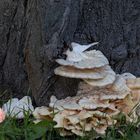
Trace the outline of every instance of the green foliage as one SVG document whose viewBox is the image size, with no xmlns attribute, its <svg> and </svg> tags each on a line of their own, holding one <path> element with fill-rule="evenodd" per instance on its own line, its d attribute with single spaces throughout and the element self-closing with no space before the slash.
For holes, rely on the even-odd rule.
<svg viewBox="0 0 140 140">
<path fill-rule="evenodd" d="M 44 136 L 46 132 L 47 127 L 48 127 L 46 122 L 44 122 L 44 126 L 39 124 L 34 124 L 32 120 L 32 118 L 31 120 L 27 114 L 23 120 L 17 120 L 14 118 L 8 118 L 1 124 L 0 125 L 0 140 L 19 140 L 23 139 L 24 140 L 35 140 L 39 138 Z"/>
<path fill-rule="evenodd" d="M 21 120 L 18 120 L 14 118 L 7 118 L 4 122 L 0 124 L 0 140 L 43 140 L 71 140 L 69 139 L 76 140 L 92 140 L 96 139 L 103 140 L 139 140 L 140 138 L 140 134 L 138 131 L 138 125 L 139 121 L 136 123 L 126 123 L 126 122 L 123 116 L 122 116 L 123 121 L 118 125 L 109 127 L 106 132 L 106 135 L 100 135 L 100 136 L 95 133 L 95 131 L 90 132 L 84 137 L 79 137 L 75 136 L 69 137 L 63 137 L 59 136 L 59 132 L 58 131 L 53 129 L 54 123 L 50 121 L 41 121 L 40 123 L 36 124 L 33 123 L 33 118 L 31 117 L 27 114 L 25 114 L 25 118 Z M 121 117 L 119 118 L 120 120 L 121 118 Z"/>
</svg>

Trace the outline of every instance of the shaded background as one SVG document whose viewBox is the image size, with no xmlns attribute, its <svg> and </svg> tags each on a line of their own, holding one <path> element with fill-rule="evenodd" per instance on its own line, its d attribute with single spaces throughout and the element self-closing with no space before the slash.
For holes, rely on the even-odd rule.
<svg viewBox="0 0 140 140">
<path fill-rule="evenodd" d="M 62 52 L 69 46 L 72 41 L 81 43 L 82 44 L 87 44 L 96 41 L 100 42 L 96 49 L 101 50 L 108 59 L 113 69 L 118 73 L 130 72 L 137 76 L 140 76 L 140 1 L 138 0 L 0 0 L 0 89 L 3 90 L 8 89 L 6 96 L 9 97 L 11 93 L 15 96 L 20 97 L 27 94 L 27 91 L 30 89 L 37 105 L 44 105 L 48 104 L 50 96 L 53 94 L 59 98 L 76 95 L 78 80 L 55 76 L 53 72 L 54 68 L 58 66 L 54 60 L 57 58 L 62 57 Z M 0 95 L 1 99 L 3 95 Z"/>
</svg>

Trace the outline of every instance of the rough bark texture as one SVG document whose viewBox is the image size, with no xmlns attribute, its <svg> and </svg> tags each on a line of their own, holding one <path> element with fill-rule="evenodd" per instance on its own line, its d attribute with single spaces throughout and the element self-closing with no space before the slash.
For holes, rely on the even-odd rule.
<svg viewBox="0 0 140 140">
<path fill-rule="evenodd" d="M 100 43 L 96 48 L 102 51 L 108 58 L 112 67 L 117 73 L 130 72 L 140 77 L 140 1 L 138 0 L 0 0 L 0 36 L 1 34 L 0 43 L 0 83 L 1 87 L 5 86 L 18 95 L 25 94 L 30 86 L 33 96 L 38 106 L 47 104 L 51 95 L 54 94 L 59 98 L 76 95 L 75 94 L 77 90 L 78 80 L 65 78 L 57 76 L 55 76 L 53 72 L 54 68 L 58 66 L 55 62 L 55 58 L 62 57 L 62 53 L 70 44 L 73 41 L 81 43 L 90 43 L 98 40 Z"/>
<path fill-rule="evenodd" d="M 14 93 L 18 96 L 19 96 L 26 91 L 28 87 L 28 83 L 27 72 L 25 66 L 24 55 L 23 50 L 25 46 L 24 44 L 26 39 L 25 33 L 26 25 L 27 25 L 25 15 L 26 15 L 25 10 L 26 12 L 26 5 L 24 0 L 14 0 L 16 1 L 10 0 L 0 0 L 0 82 L 1 88 L 4 87 L 9 88 Z"/>
</svg>

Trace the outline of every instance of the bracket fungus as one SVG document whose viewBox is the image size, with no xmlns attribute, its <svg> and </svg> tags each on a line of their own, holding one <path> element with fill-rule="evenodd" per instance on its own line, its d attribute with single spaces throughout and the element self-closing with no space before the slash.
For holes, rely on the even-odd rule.
<svg viewBox="0 0 140 140">
<path fill-rule="evenodd" d="M 77 62 L 82 60 L 86 58 L 88 58 L 88 56 L 86 56 L 83 52 L 89 48 L 93 46 L 98 44 L 98 42 L 93 43 L 86 45 L 81 45 L 77 43 L 73 42 L 72 41 L 71 46 L 72 52 L 69 48 L 65 53 L 67 55 L 67 59 L 66 60 L 74 62 Z"/>
<path fill-rule="evenodd" d="M 127 79 L 126 82 L 127 85 L 131 90 L 133 98 L 132 100 L 134 101 L 132 102 L 139 103 L 140 99 L 140 78 L 130 78 L 132 79 Z"/>
<path fill-rule="evenodd" d="M 6 116 L 14 117 L 20 119 L 24 118 L 25 115 L 23 115 L 27 113 L 31 114 L 32 114 L 32 113 L 34 110 L 34 108 L 32 104 L 31 98 L 28 96 L 24 96 L 23 98 L 19 100 L 18 98 L 13 98 L 11 99 L 6 103 L 2 106 L 2 108 L 6 114 Z"/>
<path fill-rule="evenodd" d="M 72 66 L 76 68 L 83 69 L 85 69 L 98 68 L 106 65 L 110 63 L 108 61 L 107 59 L 103 54 L 101 51 L 94 50 L 90 51 L 86 51 L 81 54 L 84 54 L 85 57 L 83 57 L 79 60 L 75 62 L 76 61 L 67 60 L 67 57 L 65 61 L 65 59 L 58 59 L 55 61 L 61 65 L 68 66 Z M 78 58 L 82 56 L 77 56 Z"/>
<path fill-rule="evenodd" d="M 106 66 L 102 67 L 103 68 L 88 69 L 82 69 L 82 70 L 80 69 L 68 66 L 61 66 L 57 68 L 56 68 L 54 72 L 55 72 L 56 75 L 60 75 L 65 77 L 74 78 L 89 79 L 101 79 L 105 77 L 106 75 L 107 74 L 103 71 L 106 71 Z"/>
<path fill-rule="evenodd" d="M 35 109 L 34 115 L 37 120 L 37 122 L 43 119 L 50 119 L 56 122 L 55 128 L 59 128 L 60 134 L 63 136 L 75 134 L 81 136 L 83 136 L 85 132 L 88 132 L 94 129 L 98 134 L 104 134 L 108 126 L 117 123 L 117 121 L 111 117 L 118 115 L 122 111 L 128 118 L 128 115 L 133 108 L 140 100 L 140 78 L 137 78 L 133 75 L 129 73 L 125 73 L 120 75 L 115 73 L 111 68 L 107 59 L 101 51 L 95 50 L 85 51 L 93 45 L 95 45 L 98 43 L 94 43 L 87 45 L 82 45 L 73 42 L 71 45 L 73 50 L 71 52 L 69 48 L 65 53 L 67 55 L 67 59 L 58 59 L 55 61 L 61 65 L 53 71 L 58 75 L 71 78 L 79 78 L 83 80 L 83 81 L 79 83 L 78 91 L 76 96 L 72 97 L 68 97 L 64 99 L 57 100 L 55 96 L 52 96 L 50 102 L 49 107 L 43 107 Z M 53 117 L 52 113 L 55 112 Z"/>
<path fill-rule="evenodd" d="M 106 86 L 112 84 L 115 80 L 115 76 L 116 76 L 115 72 L 111 69 L 111 67 L 107 65 L 104 71 L 103 72 L 105 75 L 105 77 L 101 79 L 84 79 L 85 82 L 92 86 L 96 86 L 101 87 Z"/>
</svg>

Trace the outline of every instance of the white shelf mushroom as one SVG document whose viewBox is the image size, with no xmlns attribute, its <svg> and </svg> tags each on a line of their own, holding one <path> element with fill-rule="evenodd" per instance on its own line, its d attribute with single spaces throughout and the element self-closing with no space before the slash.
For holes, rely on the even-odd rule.
<svg viewBox="0 0 140 140">
<path fill-rule="evenodd" d="M 86 58 L 84 57 L 80 59 L 82 60 L 78 61 L 75 61 L 77 62 L 71 61 L 66 59 L 66 60 L 62 59 L 58 59 L 55 61 L 61 65 L 68 66 L 72 66 L 76 68 L 83 69 L 85 69 L 98 68 L 106 65 L 110 63 L 108 61 L 107 59 L 103 54 L 101 51 L 93 50 L 92 51 L 88 51 L 84 52 L 84 56 L 85 54 Z M 78 57 L 79 59 L 79 56 Z"/>
<path fill-rule="evenodd" d="M 32 104 L 31 98 L 28 96 L 23 97 L 20 101 L 18 98 L 16 98 L 11 99 L 6 103 L 2 106 L 2 107 L 7 116 L 15 117 L 16 118 L 20 119 L 24 118 L 24 113 L 25 115 L 28 111 L 29 115 L 30 113 L 31 115 L 34 110 L 34 108 Z"/>
<path fill-rule="evenodd" d="M 50 102 L 49 107 L 37 108 L 34 113 L 38 123 L 42 119 L 51 119 L 56 122 L 55 128 L 59 128 L 60 134 L 63 136 L 75 134 L 80 136 L 84 136 L 84 132 L 88 132 L 93 129 L 100 134 L 104 134 L 108 126 L 114 124 L 118 121 L 111 118 L 116 115 L 122 112 L 128 117 L 128 115 L 132 109 L 140 100 L 140 78 L 136 78 L 135 76 L 130 73 L 125 73 L 120 75 L 115 73 L 111 68 L 107 59 L 102 52 L 95 50 L 85 51 L 93 45 L 96 45 L 97 43 L 86 45 L 82 45 L 73 42 L 71 45 L 72 47 L 72 52 L 68 49 L 65 54 L 67 55 L 66 60 L 62 59 L 58 59 L 56 60 L 61 66 L 55 69 L 55 74 L 58 75 L 71 78 L 79 78 L 84 80 L 84 82 L 80 82 L 78 88 L 77 95 L 73 97 L 68 97 L 64 99 L 59 100 L 53 95 Z M 53 117 L 52 113 L 55 112 Z"/>
<path fill-rule="evenodd" d="M 128 79 L 126 80 L 127 86 L 131 89 L 140 89 L 140 78 L 135 78 L 137 79 L 130 78 L 132 79 Z"/>
<path fill-rule="evenodd" d="M 64 53 L 67 55 L 67 59 L 66 60 L 73 62 L 78 62 L 84 59 L 88 59 L 88 55 L 87 57 L 83 52 L 89 48 L 93 46 L 98 44 L 98 42 L 93 43 L 86 45 L 81 45 L 77 43 L 73 42 L 71 43 L 72 51 L 69 49 Z"/>
<path fill-rule="evenodd" d="M 127 79 L 126 82 L 127 86 L 131 89 L 133 99 L 132 97 L 132 99 L 135 104 L 138 104 L 140 101 L 140 78 L 135 78 L 137 79 L 133 78 L 130 78 L 132 79 Z"/>
<path fill-rule="evenodd" d="M 101 79 L 105 77 L 106 75 L 106 66 L 100 68 L 90 69 L 78 69 L 73 67 L 67 66 L 61 66 L 57 68 L 54 70 L 54 71 L 56 75 L 60 75 L 65 77 L 74 78 L 89 79 Z"/>
<path fill-rule="evenodd" d="M 71 43 L 72 51 L 73 51 L 77 53 L 79 53 L 83 52 L 93 46 L 98 44 L 98 42 L 96 42 L 89 44 L 85 45 L 81 45 L 75 42 L 73 42 Z"/>
<path fill-rule="evenodd" d="M 92 100 L 88 99 L 88 97 L 83 97 L 83 98 L 79 100 L 78 104 L 84 109 L 90 109 L 88 110 L 92 109 L 103 108 L 107 108 L 111 105 L 107 102 L 99 101 L 99 99 L 97 100 L 98 99 Z"/>
<path fill-rule="evenodd" d="M 48 107 L 44 106 L 40 106 L 42 107 L 38 107 L 34 110 L 33 115 L 34 117 L 40 120 L 43 119 L 52 117 L 53 114 L 57 112 L 58 111 L 53 110 Z"/>
<path fill-rule="evenodd" d="M 115 77 L 116 75 L 114 71 L 112 70 L 110 66 L 106 66 L 105 71 L 104 69 L 104 73 L 107 75 L 102 79 L 96 79 L 98 80 L 90 79 L 83 79 L 85 82 L 92 86 L 95 86 L 102 87 L 110 85 L 115 81 Z"/>
<path fill-rule="evenodd" d="M 82 109 L 76 102 L 76 100 L 72 100 L 69 98 L 64 99 L 66 100 L 61 99 L 63 100 L 58 100 L 53 96 L 52 95 L 51 100 L 49 106 L 52 108 L 60 110 L 68 109 L 73 110 L 82 110 Z"/>
<path fill-rule="evenodd" d="M 127 78 L 122 75 L 118 75 L 120 74 L 116 75 L 116 79 L 115 79 L 114 83 L 113 83 L 111 88 L 113 89 L 111 90 L 123 92 L 126 93 L 131 91 L 127 85 L 126 83 L 126 79 L 124 78 Z"/>
<path fill-rule="evenodd" d="M 128 79 L 136 79 L 136 76 L 132 75 L 134 74 L 128 73 L 124 73 L 120 75 L 124 77 L 123 78 L 127 80 Z"/>
</svg>

